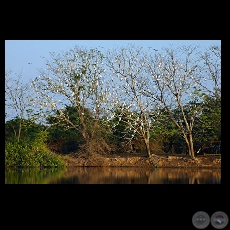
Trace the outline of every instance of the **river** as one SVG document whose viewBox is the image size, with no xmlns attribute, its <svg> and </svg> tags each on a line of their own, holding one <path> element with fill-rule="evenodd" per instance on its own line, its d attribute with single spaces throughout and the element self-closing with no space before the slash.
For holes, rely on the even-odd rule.
<svg viewBox="0 0 230 230">
<path fill-rule="evenodd" d="M 188 168 L 159 168 L 153 169 L 137 167 L 68 167 L 63 169 L 55 168 L 5 168 L 5 184 L 221 184 L 221 169 Z"/>
</svg>

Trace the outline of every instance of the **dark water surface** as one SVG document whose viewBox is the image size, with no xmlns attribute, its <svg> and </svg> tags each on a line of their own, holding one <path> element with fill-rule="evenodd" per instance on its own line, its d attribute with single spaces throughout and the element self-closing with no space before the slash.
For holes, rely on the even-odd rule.
<svg viewBox="0 0 230 230">
<path fill-rule="evenodd" d="M 5 169 L 5 184 L 221 184 L 221 169 L 203 169 L 163 168 L 154 169 L 135 167 L 68 167 L 64 169 L 52 168 L 16 168 L 18 169 L 8 168 Z"/>
</svg>

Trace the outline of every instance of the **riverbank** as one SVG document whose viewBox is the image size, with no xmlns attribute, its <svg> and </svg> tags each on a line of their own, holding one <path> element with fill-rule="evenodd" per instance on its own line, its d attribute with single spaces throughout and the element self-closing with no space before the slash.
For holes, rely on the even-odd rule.
<svg viewBox="0 0 230 230">
<path fill-rule="evenodd" d="M 164 168 L 168 167 L 191 168 L 197 167 L 208 168 L 221 168 L 221 155 L 204 155 L 198 156 L 193 159 L 189 156 L 171 155 L 157 155 L 153 154 L 150 158 L 143 156 L 126 155 L 126 156 L 115 155 L 103 156 L 96 154 L 91 156 L 87 156 L 83 154 L 77 154 L 74 153 L 66 155 L 61 155 L 62 160 L 66 163 L 66 166 L 75 166 L 90 167 L 94 166 L 111 167 L 154 167 Z"/>
</svg>

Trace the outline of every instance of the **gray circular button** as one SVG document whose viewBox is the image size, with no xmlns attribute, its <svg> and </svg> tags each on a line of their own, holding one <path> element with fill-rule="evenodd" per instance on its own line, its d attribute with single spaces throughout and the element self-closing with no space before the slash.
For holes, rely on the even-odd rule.
<svg viewBox="0 0 230 230">
<path fill-rule="evenodd" d="M 211 217 L 211 223 L 214 228 L 218 229 L 222 229 L 226 227 L 228 223 L 228 216 L 226 215 L 227 214 L 221 211 L 218 211 L 214 213 L 213 214 Z"/>
<path fill-rule="evenodd" d="M 210 218 L 208 214 L 207 213 L 203 211 L 198 211 L 200 212 L 197 212 L 193 215 L 192 220 L 193 225 L 197 228 L 199 229 L 203 229 L 207 227 L 208 226 L 210 222 Z"/>
</svg>

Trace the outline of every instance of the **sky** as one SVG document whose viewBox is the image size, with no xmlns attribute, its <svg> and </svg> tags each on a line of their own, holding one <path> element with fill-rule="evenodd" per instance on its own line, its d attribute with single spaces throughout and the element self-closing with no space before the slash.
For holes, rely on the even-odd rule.
<svg viewBox="0 0 230 230">
<path fill-rule="evenodd" d="M 202 48 L 207 48 L 212 45 L 221 45 L 221 40 L 5 40 L 5 70 L 8 71 L 8 70 L 12 71 L 12 77 L 22 73 L 23 83 L 30 79 L 33 79 L 39 75 L 39 70 L 46 68 L 44 56 L 48 60 L 50 56 L 50 52 L 54 52 L 58 54 L 63 51 L 67 51 L 75 46 L 78 46 L 88 48 L 99 48 L 99 46 L 106 50 L 128 45 L 129 43 L 144 47 L 145 48 L 151 47 L 160 51 L 164 47 L 169 47 L 171 46 L 176 47 L 184 45 L 198 45 Z"/>
</svg>

